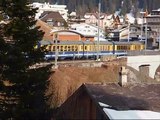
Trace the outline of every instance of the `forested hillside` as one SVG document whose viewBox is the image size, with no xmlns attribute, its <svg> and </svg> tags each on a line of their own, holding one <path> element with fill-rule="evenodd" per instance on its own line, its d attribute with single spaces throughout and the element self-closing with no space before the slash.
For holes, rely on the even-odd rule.
<svg viewBox="0 0 160 120">
<path fill-rule="evenodd" d="M 101 10 L 104 12 L 112 13 L 116 10 L 122 9 L 122 14 L 128 12 L 132 10 L 134 12 L 141 10 L 143 7 L 144 11 L 147 7 L 148 11 L 151 11 L 153 9 L 155 9 L 160 8 L 160 0 L 101 0 L 102 8 Z M 30 0 L 33 2 L 37 1 L 40 2 L 48 2 L 56 4 L 66 4 L 70 12 L 71 11 L 75 11 L 75 9 L 78 13 L 82 14 L 86 12 L 93 12 L 97 10 L 98 2 L 100 0 Z"/>
</svg>

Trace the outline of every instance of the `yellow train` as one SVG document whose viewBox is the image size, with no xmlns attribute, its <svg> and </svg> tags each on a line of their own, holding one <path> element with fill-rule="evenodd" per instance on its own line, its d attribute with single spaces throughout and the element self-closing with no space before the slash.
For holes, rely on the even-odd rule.
<svg viewBox="0 0 160 120">
<path fill-rule="evenodd" d="M 123 55 L 127 55 L 127 51 L 140 51 L 144 49 L 144 44 L 140 42 L 118 42 L 100 41 L 97 46 L 97 41 L 92 42 L 90 41 L 58 41 L 56 45 L 55 42 L 56 41 L 45 41 L 45 40 L 39 42 L 39 46 L 46 46 L 46 50 L 48 51 L 46 55 L 46 58 L 54 58 L 55 56 L 55 52 L 57 47 L 58 53 L 58 57 L 63 59 L 68 58 L 76 58 L 87 57 L 87 58 L 91 57 L 95 57 L 97 54 L 98 53 L 100 57 L 103 56 L 107 55 L 114 54 L 118 56 Z"/>
</svg>

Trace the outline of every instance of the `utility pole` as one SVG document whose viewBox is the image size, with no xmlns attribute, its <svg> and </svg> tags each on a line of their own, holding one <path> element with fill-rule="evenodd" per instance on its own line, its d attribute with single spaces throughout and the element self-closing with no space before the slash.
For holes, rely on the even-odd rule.
<svg viewBox="0 0 160 120">
<path fill-rule="evenodd" d="M 58 67 L 57 61 L 58 59 L 58 55 L 57 42 L 57 34 L 56 32 L 54 36 L 55 44 L 55 69 L 59 68 Z"/>
<path fill-rule="evenodd" d="M 141 11 L 143 12 L 140 12 L 142 21 L 141 28 L 141 40 L 142 42 L 143 32 L 143 28 L 144 20 L 144 16 L 145 12 Z"/>
<path fill-rule="evenodd" d="M 130 23 L 128 23 L 128 43 L 130 40 Z"/>
<path fill-rule="evenodd" d="M 100 19 L 101 5 L 101 0 L 99 0 L 98 9 L 98 33 L 97 46 L 97 62 L 99 59 L 99 46 L 100 36 L 99 38 L 100 32 Z"/>
<path fill-rule="evenodd" d="M 158 36 L 159 48 L 159 52 L 160 50 L 160 32 L 158 28 Z"/>
<path fill-rule="evenodd" d="M 147 25 L 147 21 L 146 19 L 145 31 L 145 52 L 147 49 L 147 38 L 148 40 L 147 32 L 148 28 Z"/>
</svg>

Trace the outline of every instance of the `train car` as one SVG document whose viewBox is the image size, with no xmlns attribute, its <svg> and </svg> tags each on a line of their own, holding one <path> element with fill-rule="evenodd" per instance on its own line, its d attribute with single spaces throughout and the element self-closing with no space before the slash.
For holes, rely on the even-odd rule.
<svg viewBox="0 0 160 120">
<path fill-rule="evenodd" d="M 39 44 L 39 46 L 44 46 L 46 47 L 46 51 L 48 51 L 46 55 L 45 56 L 46 59 L 54 59 L 56 54 L 56 47 L 57 49 L 57 55 L 59 59 L 80 59 L 85 58 L 92 59 L 96 58 L 97 53 L 100 57 L 102 56 L 111 55 L 113 54 L 118 56 L 127 55 L 127 51 L 139 51 L 144 49 L 144 45 L 142 43 L 138 42 L 121 42 L 105 41 L 101 41 L 97 43 L 97 41 L 58 41 L 56 45 L 55 42 L 56 41 L 40 41 Z"/>
</svg>

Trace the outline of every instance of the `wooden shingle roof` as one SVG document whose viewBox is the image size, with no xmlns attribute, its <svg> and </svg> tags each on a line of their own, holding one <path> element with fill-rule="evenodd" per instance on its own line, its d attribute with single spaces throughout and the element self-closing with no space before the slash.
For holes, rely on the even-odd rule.
<svg viewBox="0 0 160 120">
<path fill-rule="evenodd" d="M 116 83 L 113 83 L 109 84 L 85 84 L 85 87 L 88 92 L 88 93 L 97 103 L 100 102 L 101 102 L 113 107 L 113 109 L 122 110 L 148 110 L 160 112 L 160 84 L 135 84 L 129 85 L 126 87 L 122 87 L 118 84 Z"/>
<path fill-rule="evenodd" d="M 65 22 L 65 21 L 62 16 L 61 16 L 59 12 L 48 11 L 44 11 L 40 17 L 41 20 L 44 21 L 48 21 L 46 20 L 50 19 L 54 21 L 63 22 Z"/>
</svg>

